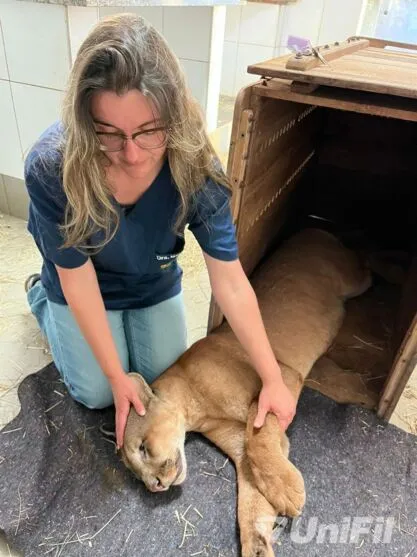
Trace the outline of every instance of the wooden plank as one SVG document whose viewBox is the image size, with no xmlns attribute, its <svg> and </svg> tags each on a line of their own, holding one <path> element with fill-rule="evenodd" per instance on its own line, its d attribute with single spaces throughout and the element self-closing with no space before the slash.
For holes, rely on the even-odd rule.
<svg viewBox="0 0 417 557">
<path fill-rule="evenodd" d="M 414 54 L 406 54 L 390 51 L 383 51 L 383 50 L 370 47 L 362 51 L 355 52 L 355 56 L 365 57 L 369 57 L 373 60 L 379 60 L 397 62 L 395 63 L 401 64 L 405 63 L 410 64 L 413 68 L 417 63 L 417 56 Z"/>
<path fill-rule="evenodd" d="M 366 83 L 377 83 L 381 84 L 380 93 L 386 93 L 385 88 L 395 86 L 400 88 L 405 87 L 415 92 L 417 97 L 417 68 L 411 64 L 401 65 L 387 61 L 375 61 L 371 63 L 367 59 L 354 55 L 349 55 L 333 62 L 330 68 L 322 66 L 311 71 L 311 75 L 329 74 L 329 78 L 335 74 L 347 80 L 357 80 Z"/>
<path fill-rule="evenodd" d="M 321 87 L 311 94 L 302 94 L 296 93 L 291 90 L 291 82 L 286 80 L 272 79 L 267 82 L 267 85 L 257 84 L 253 85 L 253 92 L 257 95 L 316 106 L 333 108 L 340 110 L 393 118 L 410 121 L 417 122 L 417 101 L 414 99 L 403 98 L 359 91 L 354 91 L 329 87 Z"/>
<path fill-rule="evenodd" d="M 334 61 L 346 55 L 365 48 L 369 46 L 369 40 L 355 40 L 353 39 L 349 42 L 344 42 L 334 46 L 330 47 L 327 44 L 326 47 L 317 47 L 322 58 L 328 62 Z M 323 66 L 323 61 L 318 57 L 314 55 L 313 51 L 309 51 L 309 55 L 301 54 L 294 55 L 289 58 L 286 63 L 286 68 L 298 71 L 307 71 L 319 66 Z"/>
<path fill-rule="evenodd" d="M 252 96 L 252 86 L 247 86 L 240 91 L 236 98 L 233 119 L 231 140 L 229 153 L 227 173 L 232 185 L 233 193 L 231 203 L 232 216 L 235 223 L 238 221 L 240 212 L 242 192 L 241 186 L 245 176 L 247 157 L 247 153 L 250 136 L 250 130 L 252 126 L 252 112 L 250 108 Z M 212 295 L 211 298 L 207 327 L 207 334 L 221 324 L 224 318 L 223 313 Z"/>
<path fill-rule="evenodd" d="M 281 221 L 283 224 L 291 193 L 312 160 L 314 145 L 313 136 L 317 127 L 315 107 L 306 107 L 299 103 L 282 102 L 253 95 L 252 85 L 252 98 L 247 109 L 253 110 L 253 126 L 247 151 L 241 153 L 248 157 L 241 162 L 235 148 L 233 158 L 238 160 L 234 163 L 229 159 L 229 175 L 240 175 L 239 188 L 242 192 L 236 223 L 240 257 L 245 272 L 249 275 L 279 234 Z M 239 128 L 236 123 L 235 140 L 238 141 Z"/>
<path fill-rule="evenodd" d="M 235 198 L 233 216 L 237 218 L 237 209 L 240 204 L 241 186 L 244 179 L 246 167 L 246 163 L 248 156 L 248 148 L 252 130 L 253 112 L 251 109 L 243 109 L 241 112 L 241 117 L 238 123 L 236 135 L 232 140 L 234 143 L 233 157 L 229 169 L 229 176 L 233 185 L 235 193 Z"/>
<path fill-rule="evenodd" d="M 380 49 L 386 49 L 386 47 L 392 47 L 405 49 L 410 50 L 417 50 L 417 44 L 413 43 L 404 43 L 396 41 L 392 41 L 364 36 L 357 37 L 349 37 L 352 38 L 356 38 L 365 39 L 369 41 L 371 46 Z"/>
<path fill-rule="evenodd" d="M 398 351 L 394 365 L 386 383 L 381 397 L 377 413 L 379 417 L 389 420 L 404 390 L 406 385 L 412 374 L 417 363 L 417 316 L 416 314 L 410 327 L 399 351 Z"/>
<path fill-rule="evenodd" d="M 314 92 L 319 86 L 318 84 L 312 84 L 308 83 L 298 82 L 294 81 L 291 86 L 291 90 L 296 93 L 306 94 L 310 94 Z"/>
<path fill-rule="evenodd" d="M 246 234 L 250 229 L 255 221 L 259 219 L 265 211 L 267 207 L 281 196 L 292 187 L 295 178 L 303 169 L 305 164 L 309 162 L 314 154 L 314 147 L 312 137 L 306 136 L 301 142 L 296 142 L 293 135 L 293 141 L 284 149 L 275 148 L 275 162 L 258 174 L 244 193 L 244 205 L 245 209 L 240 225 L 240 230 Z"/>
<path fill-rule="evenodd" d="M 335 71 L 331 74 L 319 73 L 319 69 L 314 70 L 316 74 L 311 73 L 302 75 L 298 72 L 284 71 L 278 70 L 271 73 L 271 77 L 280 77 L 297 81 L 304 81 L 321 85 L 350 89 L 382 94 L 386 94 L 410 98 L 417 98 L 417 87 L 415 84 L 405 85 L 387 83 L 385 79 L 374 79 L 370 77 L 361 76 L 361 79 L 356 75 L 349 76 L 342 72 Z M 415 83 L 417 83 L 416 77 Z"/>
<path fill-rule="evenodd" d="M 322 85 L 400 96 L 411 98 L 417 98 L 417 71 L 401 70 L 400 68 L 379 66 L 375 64 L 370 65 L 362 62 L 359 56 L 352 55 L 343 57 L 332 62 L 328 65 L 321 65 L 307 72 L 290 70 L 285 67 L 289 57 L 275 58 L 262 63 L 249 66 L 248 73 L 271 77 L 274 77 Z"/>
<path fill-rule="evenodd" d="M 260 230 L 258 221 L 264 219 L 267 212 L 278 203 L 282 203 L 283 198 L 291 187 L 295 177 L 294 173 L 314 149 L 314 137 L 318 128 L 318 115 L 313 107 L 306 107 L 301 104 L 257 97 L 252 103 L 255 117 L 253 131 L 251 135 L 250 154 L 247 164 L 243 193 L 242 206 L 245 210 L 240 213 L 238 225 L 238 234 L 239 244 L 244 252 L 247 246 L 246 237 L 250 245 L 257 243 L 253 235 L 253 230 Z M 270 240 L 269 236 L 276 231 L 266 228 L 263 236 L 257 239 L 267 246 Z M 291 184 L 286 182 L 292 177 Z M 251 256 L 251 261 L 257 258 Z"/>
<path fill-rule="evenodd" d="M 269 207 L 263 218 L 256 221 L 250 231 L 250 235 L 247 235 L 240 239 L 241 251 L 240 257 L 242 265 L 249 277 L 257 266 L 262 258 L 267 254 L 275 240 L 278 238 L 287 219 L 289 208 L 289 196 L 285 195 L 273 205 Z M 263 241 L 268 237 L 268 242 Z"/>
<path fill-rule="evenodd" d="M 302 104 L 291 102 L 277 102 L 271 99 L 256 97 L 259 101 L 256 103 L 256 118 L 251 141 L 251 158 L 247 161 L 246 184 L 251 183 L 276 161 L 276 152 L 288 149 L 290 145 L 301 141 L 307 136 L 311 136 L 314 123 L 312 123 L 314 107 L 306 107 Z"/>
<path fill-rule="evenodd" d="M 417 272 L 417 255 L 415 254 L 412 259 L 410 267 L 408 271 L 406 280 L 402 290 L 402 296 L 394 333 L 394 343 L 395 350 L 399 348 L 412 322 L 415 315 L 417 315 L 417 298 L 416 294 Z"/>
</svg>

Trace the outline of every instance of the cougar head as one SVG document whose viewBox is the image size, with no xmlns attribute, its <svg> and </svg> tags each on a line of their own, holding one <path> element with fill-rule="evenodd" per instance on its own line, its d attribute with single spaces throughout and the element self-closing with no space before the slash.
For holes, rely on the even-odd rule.
<svg viewBox="0 0 417 557">
<path fill-rule="evenodd" d="M 132 405 L 128 417 L 124 437 L 123 446 L 120 451 L 123 462 L 146 486 L 152 492 L 166 491 L 171 485 L 179 485 L 185 480 L 187 468 L 184 450 L 185 434 L 184 420 L 179 412 L 166 400 L 153 391 L 140 374 L 136 373 L 128 374 L 137 385 L 139 396 L 145 407 L 146 412 L 144 416 L 139 416 Z"/>
</svg>

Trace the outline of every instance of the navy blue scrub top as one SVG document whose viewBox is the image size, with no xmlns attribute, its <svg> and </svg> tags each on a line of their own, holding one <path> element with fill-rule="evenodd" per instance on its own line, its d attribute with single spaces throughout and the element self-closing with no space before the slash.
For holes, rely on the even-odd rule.
<svg viewBox="0 0 417 557">
<path fill-rule="evenodd" d="M 181 292 L 182 271 L 177 262 L 177 257 L 184 248 L 184 239 L 171 230 L 180 202 L 180 196 L 171 175 L 169 163 L 167 159 L 162 169 L 151 185 L 134 205 L 126 208 L 114 202 L 120 213 L 120 225 L 113 239 L 96 254 L 90 256 L 95 269 L 106 309 L 131 309 L 147 307 L 161 302 Z M 31 150 L 25 161 L 25 180 L 30 199 L 28 230 L 32 235 L 43 258 L 41 277 L 48 299 L 55 303 L 66 304 L 55 265 L 65 268 L 75 268 L 85 263 L 89 257 L 76 248 L 62 248 L 63 236 L 58 226 L 63 223 L 67 197 L 63 191 L 60 154 L 53 148 L 54 140 L 63 131 L 59 122 L 46 130 Z M 204 252 L 217 259 L 229 261 L 238 259 L 238 249 L 230 209 L 230 191 L 208 178 L 205 185 L 198 193 L 192 205 L 186 222 Z M 89 244 L 94 245 L 103 237 L 101 231 L 90 239 Z"/>
</svg>

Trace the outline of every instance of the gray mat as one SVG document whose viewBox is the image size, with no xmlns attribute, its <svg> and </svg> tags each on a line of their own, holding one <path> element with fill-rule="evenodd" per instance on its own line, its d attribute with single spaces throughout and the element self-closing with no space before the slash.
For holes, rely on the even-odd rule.
<svg viewBox="0 0 417 557">
<path fill-rule="evenodd" d="M 51 364 L 42 371 L 25 379 L 18 390 L 23 410 L 0 434 L 0 528 L 4 529 L 9 542 L 26 556 L 50 555 L 91 556 L 176 556 L 228 557 L 240 555 L 235 511 L 236 499 L 235 472 L 230 462 L 217 472 L 226 459 L 214 446 L 197 434 L 189 434 L 186 445 L 189 473 L 185 484 L 160 494 L 150 494 L 124 467 L 114 453 L 114 447 L 100 434 L 99 425 L 113 421 L 112 411 L 88 411 L 70 399 Z M 308 497 L 302 518 L 275 530 L 276 555 L 301 556 L 389 556 L 412 557 L 417 549 L 417 438 L 379 421 L 373 413 L 356 407 L 337 404 L 314 391 L 306 388 L 300 400 L 296 417 L 289 430 L 292 460 L 304 474 Z M 186 516 L 195 526 L 195 536 L 187 537 L 180 549 L 184 527 L 177 521 L 176 512 L 184 513 L 191 504 Z M 348 525 L 355 518 L 368 517 L 369 532 L 355 539 L 356 528 Z M 332 524 L 332 537 L 319 535 L 319 529 Z M 389 516 L 396 521 L 390 536 Z M 384 535 L 391 543 L 381 543 Z"/>
</svg>

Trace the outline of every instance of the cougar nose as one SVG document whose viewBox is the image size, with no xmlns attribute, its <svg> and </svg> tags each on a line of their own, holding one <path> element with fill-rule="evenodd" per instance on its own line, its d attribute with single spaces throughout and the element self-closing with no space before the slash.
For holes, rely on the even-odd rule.
<svg viewBox="0 0 417 557">
<path fill-rule="evenodd" d="M 153 487 L 155 491 L 164 491 L 168 489 L 168 486 L 165 486 L 159 478 L 157 478 L 156 477 L 155 482 Z"/>
</svg>

